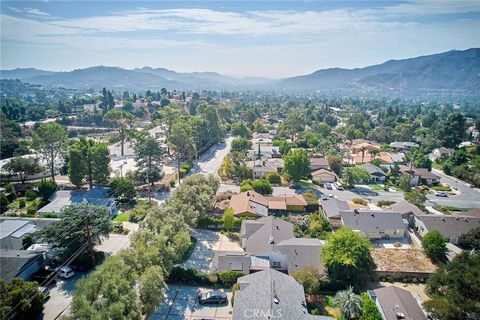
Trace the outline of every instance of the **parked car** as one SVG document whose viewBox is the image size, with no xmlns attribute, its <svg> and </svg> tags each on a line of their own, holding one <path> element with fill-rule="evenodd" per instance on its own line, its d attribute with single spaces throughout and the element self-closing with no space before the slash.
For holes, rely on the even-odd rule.
<svg viewBox="0 0 480 320">
<path fill-rule="evenodd" d="M 335 186 L 337 190 L 342 191 L 344 190 L 343 186 L 339 183 L 337 183 L 339 182 L 335 183 Z"/>
<path fill-rule="evenodd" d="M 70 267 L 62 267 L 57 271 L 57 275 L 61 278 L 67 279 L 72 277 L 76 274 L 75 273 Z"/>
<path fill-rule="evenodd" d="M 446 192 L 440 191 L 438 192 L 437 192 L 434 194 L 438 197 L 448 197 L 448 194 Z"/>
<path fill-rule="evenodd" d="M 227 303 L 228 301 L 226 293 L 222 291 L 216 290 L 212 291 L 211 291 L 204 293 L 202 293 L 198 295 L 198 303 L 201 304 L 220 304 Z"/>
<path fill-rule="evenodd" d="M 333 188 L 332 189 L 332 184 L 330 183 L 325 183 L 325 188 L 328 190 L 332 190 Z"/>
<path fill-rule="evenodd" d="M 288 187 L 291 189 L 301 189 L 301 186 L 298 184 L 294 183 Z"/>
</svg>

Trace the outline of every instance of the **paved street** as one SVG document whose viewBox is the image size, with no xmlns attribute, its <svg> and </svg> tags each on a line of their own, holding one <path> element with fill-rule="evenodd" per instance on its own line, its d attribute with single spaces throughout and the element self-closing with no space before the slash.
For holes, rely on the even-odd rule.
<svg viewBox="0 0 480 320">
<path fill-rule="evenodd" d="M 226 137 L 225 143 L 221 143 L 213 146 L 203 154 L 199 158 L 192 171 L 192 173 L 201 173 L 206 175 L 210 174 L 218 176 L 217 172 L 221 165 L 225 156 L 230 152 L 232 137 Z"/>
</svg>

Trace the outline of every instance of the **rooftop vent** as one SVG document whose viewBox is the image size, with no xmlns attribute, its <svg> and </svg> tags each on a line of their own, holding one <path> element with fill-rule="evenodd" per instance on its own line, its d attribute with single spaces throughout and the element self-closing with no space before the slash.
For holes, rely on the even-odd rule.
<svg viewBox="0 0 480 320">
<path fill-rule="evenodd" d="M 270 236 L 269 239 L 269 244 L 274 244 L 274 241 L 273 236 Z"/>
<path fill-rule="evenodd" d="M 371 213 L 371 217 L 375 217 L 374 213 Z"/>
<path fill-rule="evenodd" d="M 444 222 L 446 221 L 442 216 L 441 220 Z"/>
<path fill-rule="evenodd" d="M 468 222 L 467 218 L 464 218 L 464 221 L 468 223 Z"/>
<path fill-rule="evenodd" d="M 276 229 L 279 230 L 279 226 L 276 226 Z"/>
</svg>

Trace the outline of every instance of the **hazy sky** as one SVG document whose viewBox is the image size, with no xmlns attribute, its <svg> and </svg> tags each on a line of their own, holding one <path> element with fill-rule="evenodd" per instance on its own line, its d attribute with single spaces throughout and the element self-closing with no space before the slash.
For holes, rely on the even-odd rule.
<svg viewBox="0 0 480 320">
<path fill-rule="evenodd" d="M 337 67 L 353 68 L 379 63 L 392 59 L 397 59 L 480 46 L 480 0 L 466 1 L 419 0 L 411 1 L 352 1 L 348 2 L 308 1 L 297 2 L 283 1 L 233 1 L 156 2 L 152 1 L 33 1 L 27 2 L 1 0 L 1 68 L 34 67 L 49 70 L 68 70 L 98 65 L 116 66 L 131 68 L 146 66 L 163 67 L 179 71 L 214 71 L 230 75 L 279 77 L 310 73 L 320 68 Z"/>
</svg>

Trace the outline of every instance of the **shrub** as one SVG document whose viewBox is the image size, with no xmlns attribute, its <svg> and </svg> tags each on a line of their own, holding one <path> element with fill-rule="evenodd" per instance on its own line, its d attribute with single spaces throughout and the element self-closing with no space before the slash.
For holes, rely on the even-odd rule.
<svg viewBox="0 0 480 320">
<path fill-rule="evenodd" d="M 236 283 L 238 278 L 245 275 L 245 273 L 238 271 L 229 270 L 227 271 L 223 271 L 219 272 L 219 278 L 221 282 L 225 285 L 230 287 L 231 286 Z"/>
<path fill-rule="evenodd" d="M 182 178 L 186 176 L 187 172 L 184 168 L 180 168 L 179 173 L 180 173 L 180 177 Z"/>
<path fill-rule="evenodd" d="M 176 179 L 171 179 L 169 183 L 170 187 L 174 187 L 176 183 Z"/>
<path fill-rule="evenodd" d="M 314 267 L 305 267 L 293 273 L 293 276 L 304 288 L 305 293 L 311 295 L 318 294 L 320 291 L 322 283 L 322 278 Z"/>
<path fill-rule="evenodd" d="M 377 203 L 378 206 L 381 207 L 388 207 L 396 203 L 394 202 L 396 201 L 388 200 L 379 200 Z"/>
<path fill-rule="evenodd" d="M 209 284 L 209 277 L 207 274 L 201 273 L 195 269 L 190 268 L 186 269 L 175 265 L 171 271 L 168 278 L 168 281 L 175 283 L 199 284 Z"/>
<path fill-rule="evenodd" d="M 187 174 L 191 171 L 192 167 L 192 164 L 188 162 L 184 163 L 181 167 L 181 169 L 184 169 L 186 174 Z"/>
<path fill-rule="evenodd" d="M 30 216 L 34 216 L 36 213 L 36 208 L 34 207 L 28 207 L 27 210 L 27 215 Z"/>
<path fill-rule="evenodd" d="M 233 307 L 236 292 L 240 289 L 240 285 L 237 283 L 235 283 L 232 288 L 232 292 L 231 303 Z"/>
<path fill-rule="evenodd" d="M 449 192 L 453 190 L 448 186 L 439 185 L 437 186 L 433 186 L 432 189 L 434 189 L 436 191 L 440 191 Z"/>
<path fill-rule="evenodd" d="M 1 213 L 4 213 L 8 208 L 8 206 L 10 203 L 8 199 L 5 195 L 4 193 L 0 193 L 0 208 Z"/>
<path fill-rule="evenodd" d="M 317 194 L 312 190 L 306 190 L 303 194 L 303 196 L 307 204 L 306 212 L 313 212 L 317 211 L 319 207 L 318 198 Z"/>
<path fill-rule="evenodd" d="M 447 239 L 440 234 L 436 229 L 425 234 L 421 242 L 423 248 L 425 252 L 431 259 L 436 260 L 443 258 L 445 254 L 446 249 L 446 245 Z"/>
<path fill-rule="evenodd" d="M 365 206 L 369 205 L 368 204 L 368 203 L 365 199 L 359 198 L 353 198 L 352 201 L 353 203 Z"/>
<path fill-rule="evenodd" d="M 255 180 L 251 185 L 253 189 L 254 190 L 259 193 L 263 195 L 269 195 L 273 193 L 273 188 L 271 184 L 266 180 L 262 179 L 258 180 Z"/>
<path fill-rule="evenodd" d="M 59 215 L 52 213 L 46 213 L 41 215 L 43 216 L 41 217 L 48 218 L 59 218 Z"/>
<path fill-rule="evenodd" d="M 315 185 L 322 187 L 324 187 L 324 183 L 318 180 L 312 180 L 312 183 Z"/>
<path fill-rule="evenodd" d="M 281 182 L 281 176 L 276 172 L 271 172 L 267 174 L 266 179 L 272 184 L 280 184 Z"/>
<path fill-rule="evenodd" d="M 25 196 L 28 201 L 31 201 L 37 198 L 37 193 L 33 190 L 28 190 L 25 192 Z"/>
<path fill-rule="evenodd" d="M 9 195 L 11 198 L 11 200 L 16 199 L 17 197 L 16 191 L 14 185 L 10 183 L 7 183 L 5 186 L 6 191 Z"/>
<path fill-rule="evenodd" d="M 26 206 L 26 202 L 25 199 L 19 199 L 19 208 L 24 208 Z"/>
<path fill-rule="evenodd" d="M 49 180 L 45 179 L 43 179 L 37 184 L 38 194 L 42 197 L 43 201 L 47 201 L 50 197 L 57 189 L 57 185 L 55 181 L 50 179 Z"/>
</svg>

